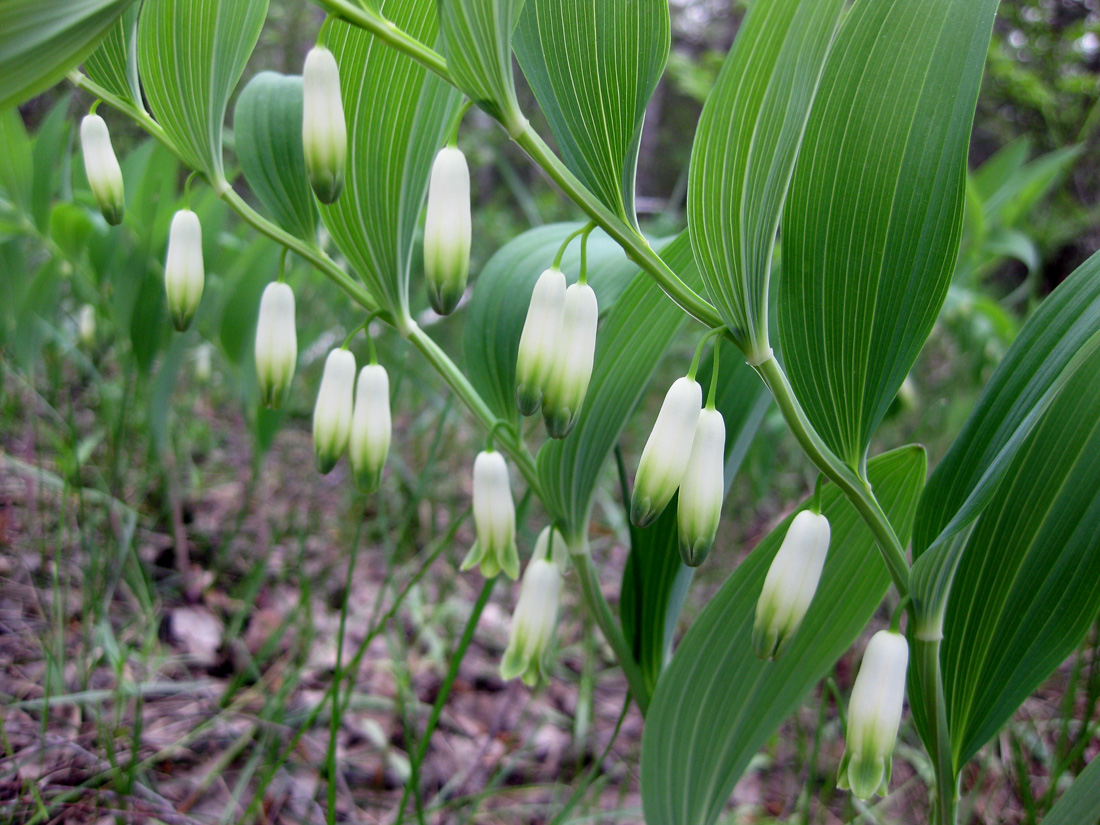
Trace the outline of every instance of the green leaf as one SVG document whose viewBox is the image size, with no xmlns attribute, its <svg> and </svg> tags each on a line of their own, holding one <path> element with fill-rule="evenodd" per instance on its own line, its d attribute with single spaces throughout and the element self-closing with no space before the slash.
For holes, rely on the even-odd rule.
<svg viewBox="0 0 1100 825">
<path fill-rule="evenodd" d="M 630 524 L 630 552 L 624 569 L 620 605 L 620 617 L 625 635 L 652 690 L 670 655 L 676 626 L 694 571 L 682 563 L 678 545 L 677 518 L 677 500 L 675 496 L 656 522 L 644 530 Z M 722 412 L 726 427 L 724 480 L 727 492 L 770 404 L 770 395 L 756 373 L 746 364 L 740 351 L 732 343 L 723 341 L 719 385 L 715 406 Z M 713 360 L 712 356 L 700 368 L 699 376 L 709 376 Z M 625 468 L 621 467 L 624 502 L 630 498 L 625 477 Z"/>
<path fill-rule="evenodd" d="M 380 42 L 364 30 L 334 19 L 327 31 L 327 44 L 340 68 L 342 95 L 348 130 L 348 153 L 345 190 L 333 205 L 321 207 L 322 218 L 342 252 L 382 306 L 394 313 L 400 323 L 409 316 L 408 299 L 412 248 L 435 153 L 443 144 L 459 102 L 458 92 L 405 55 Z M 424 44 L 437 41 L 437 21 L 434 0 L 390 0 L 383 5 L 387 19 Z"/>
<path fill-rule="evenodd" d="M 148 0 L 142 8 L 138 31 L 138 61 L 142 81 L 152 114 L 176 144 L 185 162 L 205 174 L 214 186 L 224 184 L 222 145 L 225 115 L 229 99 L 239 80 L 265 20 L 268 6 L 267 0 Z"/>
<path fill-rule="evenodd" d="M 496 415 L 515 424 L 519 419 L 515 395 L 515 376 L 518 345 L 534 284 L 541 272 L 552 265 L 556 252 L 567 236 L 581 227 L 577 222 L 542 226 L 523 233 L 498 250 L 482 270 L 475 284 L 465 327 L 464 350 L 467 372 L 474 385 Z M 620 247 L 597 229 L 589 236 L 588 257 L 589 282 L 596 293 L 601 315 L 608 312 L 637 273 L 637 265 L 627 260 Z M 562 259 L 562 268 L 571 283 L 579 276 L 579 242 L 573 242 Z"/>
<path fill-rule="evenodd" d="M 779 333 L 784 359 L 793 388 L 818 432 L 836 455 L 856 469 L 863 459 L 872 433 L 883 418 L 938 316 L 957 256 L 963 216 L 966 158 L 972 120 L 997 0 L 858 0 L 848 11 L 829 56 L 792 181 L 783 222 L 783 274 L 779 286 Z"/>
<path fill-rule="evenodd" d="M 768 285 L 777 228 L 801 141 L 826 58 L 845 5 L 844 0 L 759 0 L 752 4 L 701 115 L 691 156 L 688 202 L 689 227 L 695 256 L 711 299 L 739 344 L 747 351 L 765 353 L 768 349 Z"/>
<path fill-rule="evenodd" d="M 135 3 L 128 8 L 111 28 L 100 44 L 84 61 L 85 72 L 90 78 L 138 109 L 144 109 L 138 72 L 137 51 L 137 29 L 140 5 Z"/>
<path fill-rule="evenodd" d="M 52 205 L 56 197 L 70 198 L 72 193 L 68 191 L 71 178 L 70 170 L 72 127 L 73 123 L 69 111 L 71 93 L 64 93 L 54 104 L 39 129 L 34 141 L 33 152 L 33 171 L 31 195 L 31 212 L 35 225 L 43 232 L 48 230 Z"/>
<path fill-rule="evenodd" d="M 734 786 L 754 755 L 863 630 L 889 586 L 889 577 L 869 530 L 833 484 L 822 488 L 823 511 L 831 523 L 832 543 L 817 594 L 789 649 L 777 662 L 762 662 L 753 656 L 751 639 L 756 605 L 765 575 L 794 514 L 787 518 L 741 563 L 691 626 L 661 678 L 647 717 L 642 746 L 641 783 L 646 822 L 650 825 L 709 825 L 719 817 Z M 907 540 L 925 473 L 924 449 L 911 445 L 870 460 L 867 470 L 879 499 L 903 541 Z"/>
<path fill-rule="evenodd" d="M 931 479 L 919 511 L 912 585 L 920 622 L 934 632 L 942 615 L 941 663 L 956 772 L 1007 720 L 1016 708 L 1075 647 L 1100 609 L 1100 499 L 1094 483 L 1100 460 L 1100 254 L 1091 259 L 1055 291 L 1026 324 L 979 401 L 966 426 Z M 914 712 L 920 727 L 930 710 L 915 703 Z"/>
<path fill-rule="evenodd" d="M 91 51 L 134 0 L 5 0 L 1 14 L 4 23 L 0 28 L 0 110 L 21 103 L 58 82 Z"/>
<path fill-rule="evenodd" d="M 1018 170 L 1003 183 L 985 204 L 989 220 L 998 221 L 1006 227 L 1016 226 L 1053 188 L 1065 175 L 1085 150 L 1083 144 L 1056 150 L 1040 157 Z"/>
<path fill-rule="evenodd" d="M 228 361 L 234 366 L 240 368 L 249 363 L 252 358 L 256 324 L 261 296 L 264 289 L 276 276 L 280 249 L 274 243 L 253 243 L 239 258 L 239 265 L 235 265 L 226 275 L 230 282 L 229 293 L 222 307 L 219 328 L 219 339 Z"/>
<path fill-rule="evenodd" d="M 603 0 L 526 0 L 513 43 L 521 67 L 547 119 L 566 164 L 604 204 L 625 221 L 637 228 L 634 204 L 637 159 L 644 113 L 667 60 L 670 44 L 670 20 L 667 0 L 632 0 L 626 3 Z"/>
<path fill-rule="evenodd" d="M 1022 169 L 1032 151 L 1031 137 L 1023 136 L 1007 144 L 980 166 L 973 174 L 975 188 L 982 202 L 988 201 L 1010 180 Z"/>
<path fill-rule="evenodd" d="M 451 78 L 478 106 L 505 124 L 510 134 L 519 135 L 527 125 L 516 100 L 512 64 L 511 37 L 525 0 L 439 0 L 439 15 L 445 53 Z"/>
<path fill-rule="evenodd" d="M 18 110 L 13 107 L 0 111 L 0 185 L 14 204 L 26 213 L 30 212 L 32 173 L 33 165 L 30 139 Z"/>
<path fill-rule="evenodd" d="M 603 465 L 613 448 L 626 421 L 634 410 L 659 362 L 684 320 L 684 313 L 668 299 L 647 273 L 637 274 L 615 305 L 598 334 L 593 375 L 578 422 L 567 438 L 545 442 L 538 455 L 538 469 L 544 492 L 543 504 L 554 517 L 568 539 L 577 540 L 586 536 L 593 494 Z M 697 286 L 699 279 L 692 257 L 686 231 L 664 247 L 660 252 L 667 264 L 690 285 Z"/>
<path fill-rule="evenodd" d="M 250 187 L 281 227 L 311 244 L 316 239 L 318 212 L 308 181 L 304 159 L 302 129 L 303 105 L 302 80 L 300 76 L 286 76 L 271 72 L 260 72 L 247 84 L 238 99 L 234 115 L 235 147 L 242 171 Z"/>
<path fill-rule="evenodd" d="M 1070 787 L 1058 801 L 1042 821 L 1042 825 L 1097 825 L 1100 821 L 1100 758 L 1094 757 L 1087 767 L 1079 774 Z"/>
</svg>

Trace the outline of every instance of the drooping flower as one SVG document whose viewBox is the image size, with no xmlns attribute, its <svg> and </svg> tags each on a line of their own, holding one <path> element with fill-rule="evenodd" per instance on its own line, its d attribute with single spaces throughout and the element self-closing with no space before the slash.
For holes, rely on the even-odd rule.
<svg viewBox="0 0 1100 825">
<path fill-rule="evenodd" d="M 272 282 L 266 287 L 262 295 L 256 332 L 255 357 L 261 402 L 270 409 L 278 409 L 284 404 L 289 392 L 297 362 L 297 342 L 295 320 L 295 301 L 292 289 L 286 283 Z"/>
<path fill-rule="evenodd" d="M 825 516 L 804 509 L 793 519 L 769 569 L 757 604 L 753 635 L 754 650 L 759 659 L 777 659 L 787 647 L 806 614 L 818 586 L 830 542 L 830 524 Z"/>
<path fill-rule="evenodd" d="M 303 148 L 308 178 L 317 197 L 322 203 L 330 204 L 336 201 L 342 191 L 344 183 L 347 148 L 347 131 L 341 95 L 339 69 L 333 54 L 326 48 L 316 45 L 307 55 L 303 70 Z"/>
<path fill-rule="evenodd" d="M 561 344 L 561 335 L 566 293 L 566 279 L 560 269 L 551 268 L 544 271 L 536 282 L 530 301 L 519 344 L 516 373 L 516 395 L 518 407 L 522 415 L 533 415 L 538 411 L 554 367 L 556 350 Z"/>
<path fill-rule="evenodd" d="M 586 284 L 577 283 L 570 286 L 566 292 L 560 338 L 561 343 L 556 349 L 553 369 L 546 385 L 542 404 L 544 421 L 549 435 L 554 438 L 565 438 L 575 425 L 586 395 L 593 368 L 598 319 L 598 304 L 594 291 Z"/>
<path fill-rule="evenodd" d="M 424 237 L 424 263 L 429 300 L 433 309 L 440 315 L 448 315 L 456 308 L 465 290 L 469 271 L 471 240 L 470 175 L 465 155 L 458 147 L 445 147 L 437 154 L 432 168 L 429 186 Z"/>
<path fill-rule="evenodd" d="M 108 224 L 117 225 L 122 221 L 124 210 L 124 181 L 120 166 L 113 148 L 108 128 L 104 120 L 99 115 L 89 114 L 82 119 L 80 131 L 85 170 L 91 190 L 99 208 Z"/>
<path fill-rule="evenodd" d="M 534 686 L 544 672 L 546 655 L 553 639 L 557 621 L 562 573 L 552 557 L 550 534 L 553 528 L 547 527 L 539 535 L 533 555 L 524 573 L 519 597 L 509 631 L 509 641 L 501 662 L 501 674 L 504 679 L 512 679 L 518 676 L 529 686 Z M 561 540 L 555 532 L 553 540 L 555 544 Z"/>
<path fill-rule="evenodd" d="M 388 375 L 385 367 L 378 364 L 368 364 L 361 369 L 357 381 L 349 446 L 349 454 L 355 483 L 360 491 L 367 493 L 377 491 L 392 438 L 392 426 Z"/>
<path fill-rule="evenodd" d="M 165 267 L 165 281 L 168 309 L 176 331 L 183 331 L 187 329 L 199 305 L 204 288 L 205 276 L 203 258 L 201 225 L 197 215 L 192 210 L 184 209 L 176 212 L 170 226 L 167 256 Z"/>
<path fill-rule="evenodd" d="M 674 382 L 667 393 L 640 459 L 631 501 L 631 520 L 638 527 L 647 527 L 657 519 L 679 487 L 686 471 L 702 407 L 701 386 L 691 378 L 683 377 Z"/>
<path fill-rule="evenodd" d="M 869 642 L 850 698 L 845 752 L 839 769 L 838 784 L 842 789 L 850 789 L 859 798 L 868 799 L 876 794 L 885 795 L 888 791 L 891 772 L 892 757 L 902 713 L 908 661 L 908 648 L 906 640 L 900 633 L 884 630 L 876 633 Z"/>
<path fill-rule="evenodd" d="M 680 553 L 685 564 L 693 567 L 700 566 L 709 553 L 718 529 L 724 496 L 725 428 L 722 414 L 715 409 L 707 407 L 699 415 L 686 470 L 680 484 L 677 515 Z"/>
<path fill-rule="evenodd" d="M 352 424 L 353 402 L 356 368 L 355 356 L 347 349 L 334 349 L 327 356 L 313 414 L 313 437 L 316 465 L 319 472 L 326 474 L 332 470 L 347 446 Z"/>
<path fill-rule="evenodd" d="M 97 327 L 95 306 L 89 304 L 85 304 L 80 307 L 77 326 L 78 330 L 78 336 L 82 344 L 86 347 L 91 347 L 95 344 L 96 331 Z"/>
<path fill-rule="evenodd" d="M 492 578 L 502 571 L 510 578 L 515 579 L 519 576 L 519 564 L 515 536 L 515 510 L 506 461 L 498 451 L 486 450 L 477 455 L 473 473 L 473 512 L 476 530 L 476 540 L 461 565 L 463 571 L 478 565 L 484 578 Z"/>
</svg>

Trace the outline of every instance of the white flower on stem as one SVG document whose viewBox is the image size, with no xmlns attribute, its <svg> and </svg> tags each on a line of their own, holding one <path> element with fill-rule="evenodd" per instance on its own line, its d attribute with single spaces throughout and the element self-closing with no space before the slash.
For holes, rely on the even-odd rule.
<svg viewBox="0 0 1100 825">
<path fill-rule="evenodd" d="M 829 546 L 831 533 L 828 518 L 805 509 L 794 517 L 768 571 L 757 605 L 753 634 L 753 644 L 756 655 L 763 659 L 776 659 L 783 653 L 804 618 L 817 589 Z"/>
<path fill-rule="evenodd" d="M 529 686 L 535 686 L 544 670 L 545 658 L 554 637 L 557 621 L 562 573 L 552 557 L 550 534 L 553 528 L 546 527 L 539 536 L 534 553 L 524 573 L 519 597 L 509 631 L 509 641 L 501 662 L 501 674 L 504 679 L 512 679 L 518 676 Z M 556 533 L 552 542 L 556 545 L 560 539 Z"/>
<path fill-rule="evenodd" d="M 543 414 L 548 434 L 554 438 L 565 438 L 575 425 L 585 397 L 592 374 L 599 312 L 595 293 L 589 285 L 576 283 L 566 290 L 559 345 L 556 349 L 553 368 L 545 389 L 542 406 Z"/>
<path fill-rule="evenodd" d="M 724 497 L 725 429 L 722 414 L 712 407 L 700 411 L 687 466 L 680 484 L 677 515 L 680 553 L 685 564 L 692 567 L 700 566 L 709 553 L 717 532 Z"/>
<path fill-rule="evenodd" d="M 518 407 L 522 415 L 534 415 L 542 403 L 546 387 L 554 367 L 556 349 L 562 345 L 561 335 L 566 293 L 566 282 L 564 274 L 558 268 L 551 268 L 544 271 L 536 282 L 530 301 L 519 344 L 516 373 L 516 395 Z"/>
<path fill-rule="evenodd" d="M 89 304 L 85 304 L 80 307 L 77 326 L 80 342 L 86 347 L 91 347 L 95 344 L 96 331 L 97 327 L 95 306 Z"/>
<path fill-rule="evenodd" d="M 317 197 L 322 203 L 331 204 L 340 196 L 344 183 L 347 148 L 347 130 L 342 102 L 339 69 L 334 56 L 327 48 L 316 46 L 307 55 L 303 70 L 303 148 L 308 178 Z"/>
<path fill-rule="evenodd" d="M 192 210 L 184 209 L 176 212 L 170 226 L 167 256 L 165 267 L 165 281 L 168 309 L 176 331 L 183 331 L 187 329 L 199 305 L 203 291 L 205 278 L 202 245 L 202 230 L 198 217 Z"/>
<path fill-rule="evenodd" d="M 631 500 L 631 520 L 638 527 L 647 527 L 657 519 L 679 487 L 686 471 L 702 407 L 702 394 L 700 385 L 692 379 L 684 377 L 674 382 L 668 391 L 640 459 Z"/>
<path fill-rule="evenodd" d="M 346 349 L 334 349 L 327 356 L 313 414 L 313 437 L 316 465 L 319 472 L 326 474 L 332 470 L 347 446 L 352 425 L 354 388 L 356 380 L 356 364 L 354 355 Z"/>
<path fill-rule="evenodd" d="M 292 289 L 286 283 L 272 282 L 266 287 L 262 295 L 256 332 L 255 359 L 261 402 L 268 408 L 279 409 L 286 401 L 295 371 L 297 360 L 297 342 L 295 320 L 295 301 Z"/>
<path fill-rule="evenodd" d="M 441 315 L 447 315 L 454 311 L 464 293 L 469 272 L 471 239 L 470 175 L 465 155 L 456 147 L 446 147 L 438 152 L 433 165 L 429 184 L 423 250 L 429 301 L 434 311 Z"/>
<path fill-rule="evenodd" d="M 473 512 L 477 538 L 461 565 L 463 571 L 478 565 L 483 578 L 492 578 L 502 571 L 510 578 L 516 579 L 520 571 L 515 538 L 515 510 L 506 462 L 502 454 L 490 449 L 477 454 L 473 471 Z"/>
<path fill-rule="evenodd" d="M 868 644 L 850 698 L 845 752 L 840 765 L 838 784 L 842 789 L 850 789 L 859 798 L 868 799 L 876 794 L 884 795 L 888 792 L 893 752 L 902 713 L 908 661 L 908 645 L 903 635 L 885 629 L 876 633 Z"/>
<path fill-rule="evenodd" d="M 89 114 L 82 119 L 80 130 L 81 142 L 85 169 L 90 188 L 101 212 L 109 225 L 117 225 L 122 221 L 124 210 L 124 181 L 119 163 L 113 149 L 108 128 L 104 120 L 99 115 Z"/>
<path fill-rule="evenodd" d="M 361 369 L 357 380 L 351 430 L 349 441 L 349 455 L 355 483 L 359 490 L 365 493 L 374 492 L 378 488 L 392 439 L 392 423 L 390 405 L 388 373 L 382 365 L 368 364 Z"/>
</svg>

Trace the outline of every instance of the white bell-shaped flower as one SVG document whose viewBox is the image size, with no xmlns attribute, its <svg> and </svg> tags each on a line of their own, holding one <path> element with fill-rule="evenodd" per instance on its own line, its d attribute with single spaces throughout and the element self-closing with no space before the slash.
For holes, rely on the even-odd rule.
<svg viewBox="0 0 1100 825">
<path fill-rule="evenodd" d="M 718 529 L 725 489 L 724 478 L 725 425 L 722 414 L 711 407 L 700 412 L 687 466 L 680 484 L 677 515 L 680 553 L 685 564 L 694 567 L 699 566 L 709 554 Z"/>
<path fill-rule="evenodd" d="M 339 197 L 344 184 L 347 148 L 347 130 L 341 95 L 339 68 L 333 55 L 327 48 L 316 46 L 307 55 L 303 70 L 303 148 L 308 178 L 317 197 L 322 203 L 331 204 Z"/>
<path fill-rule="evenodd" d="M 763 659 L 774 659 L 780 656 L 791 640 L 806 614 L 817 589 L 829 547 L 831 531 L 828 518 L 805 509 L 794 517 L 767 573 L 757 606 L 753 634 L 753 644 L 756 655 Z"/>
<path fill-rule="evenodd" d="M 561 335 L 566 293 L 566 282 L 564 274 L 558 268 L 551 268 L 544 271 L 536 282 L 530 301 L 519 345 L 516 372 L 516 395 L 518 407 L 522 415 L 532 415 L 538 411 L 554 367 L 556 349 L 562 345 Z"/>
<path fill-rule="evenodd" d="M 631 520 L 638 527 L 647 527 L 657 519 L 679 487 L 687 468 L 702 407 L 702 394 L 700 384 L 689 378 L 683 377 L 674 382 L 668 391 L 640 459 L 631 500 Z"/>
<path fill-rule="evenodd" d="M 113 148 L 108 128 L 104 120 L 99 115 L 89 114 L 82 119 L 80 131 L 85 170 L 90 188 L 100 210 L 108 224 L 117 225 L 122 221 L 124 210 L 124 181 L 120 166 Z"/>
<path fill-rule="evenodd" d="M 187 329 L 199 305 L 204 288 L 205 277 L 202 244 L 202 231 L 198 216 L 190 209 L 176 211 L 170 226 L 167 256 L 165 267 L 165 283 L 168 309 L 176 331 L 183 331 Z"/>
<path fill-rule="evenodd" d="M 465 290 L 469 271 L 471 238 L 470 174 L 465 155 L 456 147 L 445 147 L 437 153 L 432 169 L 429 185 L 423 247 L 425 272 L 429 300 L 433 309 L 440 315 L 448 315 L 456 308 Z"/>
<path fill-rule="evenodd" d="M 593 369 L 599 310 L 595 293 L 589 285 L 577 283 L 570 286 L 566 291 L 560 339 L 560 344 L 556 349 L 554 366 L 545 388 L 542 408 L 548 434 L 554 438 L 565 438 L 575 425 L 586 395 Z"/>
<path fill-rule="evenodd" d="M 902 714 L 908 659 L 908 645 L 901 633 L 885 630 L 876 633 L 868 644 L 850 697 L 845 752 L 840 765 L 838 784 L 843 789 L 850 789 L 859 798 L 868 799 L 877 794 L 884 795 L 888 792 L 893 752 Z"/>
<path fill-rule="evenodd" d="M 382 365 L 370 364 L 362 367 L 357 380 L 351 431 L 349 439 L 349 455 L 355 483 L 359 490 L 365 493 L 374 492 L 378 488 L 392 439 L 392 426 L 388 374 Z"/>
<path fill-rule="evenodd" d="M 330 352 L 327 356 L 313 414 L 313 442 L 317 469 L 323 474 L 330 472 L 334 467 L 347 446 L 352 425 L 354 388 L 356 380 L 356 362 L 353 354 L 345 349 L 337 349 Z"/>
<path fill-rule="evenodd" d="M 506 461 L 498 451 L 486 450 L 477 455 L 473 473 L 473 512 L 477 538 L 461 565 L 463 571 L 478 565 L 483 577 L 492 578 L 502 571 L 510 578 L 515 579 L 519 576 L 519 564 L 515 536 L 515 511 Z"/>
<path fill-rule="evenodd" d="M 266 287 L 262 295 L 256 332 L 255 359 L 261 402 L 270 409 L 279 409 L 286 401 L 295 372 L 298 354 L 295 319 L 295 301 L 292 289 L 286 283 L 272 282 Z"/>
<path fill-rule="evenodd" d="M 535 551 L 524 573 L 520 593 L 509 631 L 509 641 L 501 662 L 501 674 L 504 679 L 512 679 L 518 676 L 529 686 L 535 686 L 543 673 L 546 655 L 553 640 L 557 622 L 562 574 L 560 568 L 551 557 L 549 534 L 552 528 L 543 529 L 538 539 Z"/>
<path fill-rule="evenodd" d="M 89 348 L 93 346 L 95 342 L 97 327 L 96 314 L 95 307 L 90 304 L 85 304 L 81 306 L 78 316 L 77 326 L 78 336 L 81 342 L 84 346 Z"/>
</svg>

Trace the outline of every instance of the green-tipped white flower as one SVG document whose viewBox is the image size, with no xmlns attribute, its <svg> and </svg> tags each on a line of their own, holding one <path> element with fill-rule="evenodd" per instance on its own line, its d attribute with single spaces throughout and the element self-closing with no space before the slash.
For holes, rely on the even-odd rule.
<svg viewBox="0 0 1100 825">
<path fill-rule="evenodd" d="M 89 304 L 85 304 L 80 307 L 77 326 L 79 339 L 84 346 L 89 348 L 93 346 L 95 342 L 96 332 L 97 327 L 95 306 Z"/>
<path fill-rule="evenodd" d="M 679 488 L 678 511 L 678 532 L 680 553 L 685 564 L 693 567 L 700 566 L 709 553 L 718 529 L 724 495 L 725 428 L 722 414 L 715 409 L 709 408 L 700 412 L 687 466 Z"/>
<path fill-rule="evenodd" d="M 297 342 L 295 320 L 295 303 L 293 291 L 286 283 L 273 282 L 266 287 L 262 295 L 256 332 L 255 359 L 261 402 L 270 409 L 279 409 L 286 401 L 295 372 L 297 360 Z"/>
<path fill-rule="evenodd" d="M 353 353 L 344 349 L 337 349 L 330 352 L 327 356 L 313 414 L 313 437 L 316 465 L 319 472 L 325 475 L 332 470 L 347 446 L 352 425 L 353 409 L 353 396 L 356 379 L 356 363 Z"/>
<path fill-rule="evenodd" d="M 344 183 L 347 148 L 347 131 L 341 95 L 339 69 L 332 53 L 326 48 L 317 45 L 307 55 L 303 70 L 303 148 L 308 178 L 317 197 L 322 203 L 331 204 L 340 196 Z"/>
<path fill-rule="evenodd" d="M 515 510 L 505 458 L 498 452 L 489 450 L 479 453 L 475 461 L 473 475 L 473 512 L 477 538 L 461 565 L 463 571 L 478 565 L 484 578 L 492 578 L 502 571 L 510 578 L 517 579 L 519 572 L 518 554 L 515 539 Z"/>
<path fill-rule="evenodd" d="M 165 281 L 168 309 L 176 331 L 183 331 L 187 329 L 201 300 L 205 277 L 203 259 L 201 226 L 197 214 L 185 208 L 176 212 L 170 226 L 167 256 L 165 267 Z"/>
<path fill-rule="evenodd" d="M 555 354 L 554 366 L 545 389 L 542 407 L 548 434 L 554 438 L 565 438 L 576 422 L 585 397 L 592 374 L 599 312 L 595 293 L 588 285 L 579 283 L 571 285 L 566 291 L 560 341 Z"/>
<path fill-rule="evenodd" d="M 562 575 L 559 567 L 550 556 L 550 534 L 552 527 L 543 530 L 538 539 L 535 551 L 524 573 L 519 597 L 509 632 L 509 641 L 501 662 L 501 676 L 507 680 L 519 676 L 529 686 L 535 686 L 543 672 L 546 655 L 554 636 L 556 626 Z"/>
<path fill-rule="evenodd" d="M 795 516 L 769 569 L 757 604 L 753 635 L 753 644 L 756 655 L 763 659 L 776 659 L 784 651 L 804 618 L 816 591 L 829 547 L 831 531 L 828 519 L 823 515 L 804 510 Z"/>
<path fill-rule="evenodd" d="M 440 315 L 447 315 L 454 311 L 465 290 L 469 270 L 471 238 L 470 176 L 465 155 L 456 147 L 445 147 L 437 154 L 432 168 L 428 193 L 423 252 L 429 300 L 433 309 Z"/>
<path fill-rule="evenodd" d="M 82 119 L 80 131 L 85 170 L 90 187 L 101 212 L 109 225 L 117 225 L 122 221 L 124 210 L 124 181 L 119 163 L 113 149 L 108 128 L 100 116 L 91 113 Z"/>
<path fill-rule="evenodd" d="M 701 386 L 695 381 L 684 376 L 674 382 L 667 393 L 639 462 L 631 502 L 631 520 L 638 527 L 647 527 L 656 520 L 674 495 L 685 475 L 702 407 Z"/>
<path fill-rule="evenodd" d="M 360 491 L 367 493 L 377 491 L 392 438 L 392 425 L 390 405 L 388 373 L 382 365 L 371 364 L 363 367 L 358 375 L 349 445 L 349 455 L 355 483 Z"/>
<path fill-rule="evenodd" d="M 566 293 L 566 282 L 564 274 L 558 268 L 549 268 L 541 274 L 534 287 L 519 344 L 516 373 L 516 395 L 518 407 L 522 415 L 534 415 L 542 403 L 545 390 L 554 368 L 556 350 L 562 344 L 561 335 Z"/>
<path fill-rule="evenodd" d="M 908 644 L 901 634 L 886 629 L 876 633 L 869 642 L 850 698 L 845 752 L 840 765 L 838 784 L 843 789 L 850 789 L 859 798 L 868 799 L 876 794 L 886 795 L 889 785 L 893 751 L 902 713 L 908 658 Z"/>
</svg>

